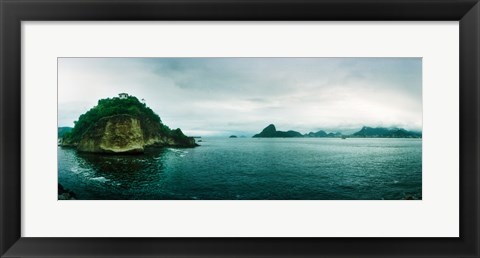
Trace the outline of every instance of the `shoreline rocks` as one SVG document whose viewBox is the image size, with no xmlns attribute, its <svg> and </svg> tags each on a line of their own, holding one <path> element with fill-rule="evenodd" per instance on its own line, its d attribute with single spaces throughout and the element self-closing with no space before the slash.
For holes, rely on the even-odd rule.
<svg viewBox="0 0 480 258">
<path fill-rule="evenodd" d="M 75 193 L 69 190 L 64 188 L 61 184 L 58 184 L 58 200 L 77 200 L 77 197 Z"/>
</svg>

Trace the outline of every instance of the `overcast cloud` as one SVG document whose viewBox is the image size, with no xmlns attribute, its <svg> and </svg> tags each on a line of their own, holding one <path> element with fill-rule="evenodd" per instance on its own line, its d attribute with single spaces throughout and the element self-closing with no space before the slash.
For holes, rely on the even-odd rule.
<svg viewBox="0 0 480 258">
<path fill-rule="evenodd" d="M 157 113 L 165 124 L 172 128 L 181 128 L 186 134 L 203 136 L 236 134 L 249 136 L 260 131 L 270 123 L 275 124 L 278 130 L 294 130 L 304 133 L 321 129 L 329 131 L 346 131 L 359 129 L 363 126 L 394 126 L 414 130 L 422 130 L 422 63 L 421 58 L 59 58 L 58 63 L 58 111 L 59 126 L 73 126 L 73 122 L 95 105 L 99 99 L 116 96 L 123 91 L 145 101 Z"/>
</svg>

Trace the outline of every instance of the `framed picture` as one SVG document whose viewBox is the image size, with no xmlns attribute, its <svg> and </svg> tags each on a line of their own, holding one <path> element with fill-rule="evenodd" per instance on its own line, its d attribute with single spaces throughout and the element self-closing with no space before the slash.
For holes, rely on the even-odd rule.
<svg viewBox="0 0 480 258">
<path fill-rule="evenodd" d="M 479 257 L 478 105 L 479 97 L 479 5 L 477 1 L 272 1 L 105 1 L 14 1 L 2 0 L 0 116 L 1 178 L 0 257 L 118 257 L 217 256 L 416 257 Z"/>
</svg>

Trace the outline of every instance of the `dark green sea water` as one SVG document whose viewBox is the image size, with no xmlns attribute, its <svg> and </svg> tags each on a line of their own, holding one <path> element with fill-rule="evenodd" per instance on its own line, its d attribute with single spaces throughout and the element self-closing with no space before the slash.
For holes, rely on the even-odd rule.
<svg viewBox="0 0 480 258">
<path fill-rule="evenodd" d="M 157 200 L 310 200 L 343 200 L 422 199 L 422 139 L 372 139 L 306 138 L 204 138 L 199 148 L 181 149 L 168 148 L 150 151 L 143 155 L 133 156 L 123 156 L 80 154 L 73 149 L 58 147 L 58 171 L 59 183 L 75 193 L 79 199 L 107 200 L 124 199 Z"/>
</svg>

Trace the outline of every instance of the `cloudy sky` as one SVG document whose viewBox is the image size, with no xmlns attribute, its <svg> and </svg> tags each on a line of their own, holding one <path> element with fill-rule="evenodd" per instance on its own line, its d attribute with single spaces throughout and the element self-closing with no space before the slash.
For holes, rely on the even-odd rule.
<svg viewBox="0 0 480 258">
<path fill-rule="evenodd" d="M 400 127 L 413 130 L 422 130 L 422 63 L 421 58 L 58 58 L 58 126 L 73 126 L 74 121 L 97 103 L 98 99 L 117 96 L 118 93 L 125 92 L 145 101 L 161 118 L 164 123 L 172 128 L 181 128 L 186 134 L 204 136 L 236 134 L 250 136 L 259 132 L 270 123 L 276 124 L 277 130 L 294 130 L 304 133 L 321 130 L 349 132 L 365 126 Z"/>
</svg>

